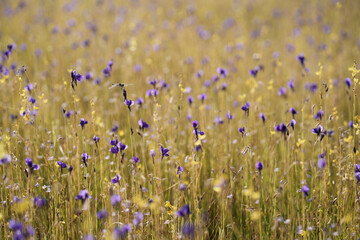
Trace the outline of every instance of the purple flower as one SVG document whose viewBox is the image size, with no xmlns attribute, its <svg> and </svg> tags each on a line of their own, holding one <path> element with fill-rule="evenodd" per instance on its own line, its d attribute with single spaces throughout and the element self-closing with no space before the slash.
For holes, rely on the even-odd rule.
<svg viewBox="0 0 360 240">
<path fill-rule="evenodd" d="M 314 93 L 317 91 L 317 87 L 318 88 L 316 83 L 306 83 L 305 86 L 306 89 Z"/>
<path fill-rule="evenodd" d="M 74 113 L 74 111 L 70 110 L 65 113 L 64 112 L 64 116 L 67 118 L 70 118 Z"/>
<path fill-rule="evenodd" d="M 232 116 L 229 112 L 228 114 L 227 112 L 226 117 L 229 121 L 233 119 L 233 114 Z"/>
<path fill-rule="evenodd" d="M 287 84 L 288 88 L 292 90 L 294 93 L 295 89 L 295 84 L 293 80 L 290 80 Z"/>
<path fill-rule="evenodd" d="M 139 129 L 143 131 L 145 129 L 149 128 L 149 124 L 145 122 L 141 119 L 138 121 Z"/>
<path fill-rule="evenodd" d="M 214 123 L 219 125 L 223 124 L 223 119 L 219 116 L 218 116 L 214 119 Z"/>
<path fill-rule="evenodd" d="M 111 205 L 114 206 L 118 204 L 122 201 L 122 199 L 119 195 L 115 194 L 111 196 Z"/>
<path fill-rule="evenodd" d="M 93 73 L 91 72 L 89 72 L 85 74 L 85 79 L 88 80 L 92 80 L 93 78 Z"/>
<path fill-rule="evenodd" d="M 181 174 L 183 171 L 184 170 L 183 167 L 179 166 L 178 165 L 177 171 L 177 175 Z"/>
<path fill-rule="evenodd" d="M 348 127 L 353 128 L 353 121 L 349 121 L 348 123 Z"/>
<path fill-rule="evenodd" d="M 152 79 L 154 80 L 150 80 L 149 83 L 149 84 L 153 86 L 153 88 L 156 88 L 156 85 L 158 81 L 157 79 Z"/>
<path fill-rule="evenodd" d="M 203 75 L 204 74 L 203 70 L 198 70 L 196 74 L 194 75 L 198 78 L 201 78 Z"/>
<path fill-rule="evenodd" d="M 200 99 L 202 103 L 207 99 L 207 95 L 204 93 L 201 94 L 197 97 Z"/>
<path fill-rule="evenodd" d="M 125 106 L 126 104 L 128 108 L 131 113 L 131 107 L 134 103 L 134 101 L 126 99 L 124 102 Z"/>
<path fill-rule="evenodd" d="M 286 136 L 289 135 L 289 131 L 287 127 L 283 123 L 279 123 L 281 124 L 275 126 L 275 131 L 280 132 L 284 135 L 284 139 L 286 140 Z"/>
<path fill-rule="evenodd" d="M 326 162 L 324 158 L 320 158 L 318 161 L 318 167 L 319 169 L 323 169 L 326 165 Z"/>
<path fill-rule="evenodd" d="M 144 217 L 143 213 L 139 212 L 135 212 L 134 214 L 134 218 L 133 223 L 135 225 L 139 225 L 142 221 L 144 218 Z"/>
<path fill-rule="evenodd" d="M 321 120 L 324 115 L 324 111 L 323 110 L 319 110 L 314 117 L 314 119 L 320 119 Z"/>
<path fill-rule="evenodd" d="M 121 180 L 121 176 L 119 174 L 115 174 L 117 175 L 110 181 L 114 184 L 119 183 L 120 185 L 119 181 Z"/>
<path fill-rule="evenodd" d="M 181 183 L 179 187 L 180 191 L 182 191 L 186 190 L 186 184 L 182 183 L 182 185 Z"/>
<path fill-rule="evenodd" d="M 41 208 L 47 205 L 47 200 L 41 197 L 36 197 L 35 195 L 34 200 L 34 205 L 39 208 Z"/>
<path fill-rule="evenodd" d="M 85 161 L 87 161 L 89 157 L 87 153 L 83 153 L 82 156 L 82 160 L 84 163 L 87 168 L 87 162 Z"/>
<path fill-rule="evenodd" d="M 144 104 L 144 99 L 140 97 L 134 102 L 138 105 L 141 106 L 142 106 L 143 102 Z"/>
<path fill-rule="evenodd" d="M 295 119 L 293 119 L 290 121 L 290 125 L 294 131 L 294 127 L 296 123 Z"/>
<path fill-rule="evenodd" d="M 248 117 L 249 116 L 249 112 L 250 104 L 249 102 L 246 102 L 241 108 L 245 113 Z"/>
<path fill-rule="evenodd" d="M 116 132 L 118 131 L 119 126 L 117 123 L 111 130 L 111 132 L 115 133 Z"/>
<path fill-rule="evenodd" d="M 209 80 L 205 80 L 203 84 L 204 87 L 209 88 L 211 85 L 211 80 L 207 79 Z"/>
<path fill-rule="evenodd" d="M 84 189 L 85 190 L 81 190 L 79 194 L 75 197 L 75 200 L 80 200 L 84 201 L 89 198 L 89 195 L 88 190 Z"/>
<path fill-rule="evenodd" d="M 179 217 L 184 217 L 190 214 L 191 214 L 189 205 L 187 204 L 186 204 L 179 209 L 181 210 L 176 211 L 176 215 Z"/>
<path fill-rule="evenodd" d="M 80 121 L 80 125 L 82 128 L 83 130 L 85 126 L 87 123 L 88 125 L 88 121 L 83 118 L 81 118 Z"/>
<path fill-rule="evenodd" d="M 25 162 L 28 167 L 29 167 L 31 172 L 34 170 L 36 170 L 40 169 L 39 165 L 37 164 L 33 164 L 32 159 L 30 158 L 26 158 Z"/>
<path fill-rule="evenodd" d="M 227 88 L 227 84 L 224 82 L 223 81 L 221 88 L 221 90 L 225 91 Z"/>
<path fill-rule="evenodd" d="M 113 235 L 114 239 L 122 239 L 126 238 L 127 234 L 131 231 L 131 226 L 126 224 L 120 227 L 116 227 L 113 232 Z"/>
<path fill-rule="evenodd" d="M 23 226 L 22 223 L 13 219 L 12 218 L 9 222 L 9 226 L 11 230 L 16 231 L 21 231 L 23 230 Z"/>
<path fill-rule="evenodd" d="M 68 169 L 69 173 L 71 174 L 71 173 L 73 169 L 72 165 L 70 165 L 70 167 Z"/>
<path fill-rule="evenodd" d="M 256 167 L 259 171 L 260 173 L 261 171 L 262 170 L 264 166 L 262 162 L 260 161 L 259 160 L 256 164 Z"/>
<path fill-rule="evenodd" d="M 93 137 L 93 141 L 94 141 L 96 146 L 98 145 L 96 144 L 100 141 L 100 137 L 94 135 Z"/>
<path fill-rule="evenodd" d="M 298 114 L 298 110 L 297 112 L 294 108 L 290 108 L 289 112 L 290 110 L 290 112 L 293 116 L 294 119 L 295 117 L 295 115 Z"/>
<path fill-rule="evenodd" d="M 6 156 L 0 159 L 0 165 L 5 165 L 11 162 L 11 156 L 10 155 L 6 155 Z"/>
<path fill-rule="evenodd" d="M 150 149 L 150 155 L 153 159 L 156 155 L 156 152 L 153 148 L 151 151 Z"/>
<path fill-rule="evenodd" d="M 96 213 L 96 217 L 99 219 L 106 219 L 108 216 L 108 212 L 104 209 L 101 210 Z"/>
<path fill-rule="evenodd" d="M 356 172 L 358 173 L 355 173 L 355 176 L 358 182 L 360 182 L 360 172 Z"/>
<path fill-rule="evenodd" d="M 238 131 L 242 134 L 242 138 L 244 136 L 245 132 L 245 127 L 241 127 L 243 128 L 239 128 Z"/>
<path fill-rule="evenodd" d="M 30 103 L 35 104 L 36 103 L 36 99 L 33 97 L 31 95 L 28 99 L 28 100 Z"/>
<path fill-rule="evenodd" d="M 71 75 L 72 81 L 71 83 L 73 90 L 76 85 L 77 87 L 77 82 L 82 80 L 83 78 L 83 76 L 75 71 L 74 69 L 72 72 L 71 70 Z"/>
<path fill-rule="evenodd" d="M 261 112 L 259 115 L 260 119 L 264 122 L 262 123 L 265 123 L 266 119 L 264 114 Z"/>
<path fill-rule="evenodd" d="M 169 154 L 169 150 L 168 149 L 163 147 L 164 146 L 160 146 L 160 150 L 162 155 L 162 159 L 161 157 L 162 160 L 166 155 L 168 158 Z"/>
<path fill-rule="evenodd" d="M 256 77 L 258 72 L 259 72 L 260 68 L 258 66 L 253 69 L 249 70 L 249 74 L 253 77 L 255 78 Z"/>
<path fill-rule="evenodd" d="M 360 165 L 359 164 L 355 164 L 355 173 L 360 172 Z"/>
<path fill-rule="evenodd" d="M 163 89 L 168 87 L 168 85 L 164 80 L 160 80 L 159 83 L 160 87 Z"/>
<path fill-rule="evenodd" d="M 190 104 L 192 104 L 194 100 L 192 96 L 188 96 L 187 100 L 190 106 L 192 105 Z"/>
<path fill-rule="evenodd" d="M 219 67 L 217 69 L 217 73 L 221 76 L 219 77 L 226 78 L 224 77 L 228 76 L 229 73 L 227 69 Z"/>
<path fill-rule="evenodd" d="M 310 190 L 308 186 L 306 185 L 305 184 L 302 188 L 302 192 L 303 192 L 305 196 L 309 196 L 309 192 Z"/>
<path fill-rule="evenodd" d="M 319 135 L 320 134 L 322 130 L 322 126 L 320 124 L 319 126 L 312 129 L 312 133 L 315 134 Z"/>
<path fill-rule="evenodd" d="M 185 236 L 190 237 L 188 238 L 192 239 L 195 233 L 195 226 L 193 224 L 189 223 L 185 223 L 182 227 L 182 234 Z"/>
<path fill-rule="evenodd" d="M 345 81 L 344 79 L 346 86 L 347 84 L 348 89 L 349 88 L 352 86 L 352 82 L 350 78 L 345 78 Z"/>
<path fill-rule="evenodd" d="M 303 53 L 300 54 L 296 57 L 297 59 L 304 68 L 305 66 L 305 58 Z"/>
<path fill-rule="evenodd" d="M 29 83 L 25 86 L 24 90 L 25 88 L 30 94 L 31 90 L 33 90 L 33 85 L 30 83 Z"/>
<path fill-rule="evenodd" d="M 278 92 L 278 95 L 281 96 L 286 96 L 286 88 L 285 87 L 281 87 Z"/>
<path fill-rule="evenodd" d="M 128 146 L 120 142 L 117 144 L 117 145 L 119 149 L 121 152 L 127 149 L 128 147 Z"/>
<path fill-rule="evenodd" d="M 140 161 L 141 160 L 137 157 L 135 155 L 132 159 L 133 162 L 135 163 L 139 163 Z"/>
<path fill-rule="evenodd" d="M 62 171 L 63 168 L 67 168 L 67 164 L 61 161 L 57 161 L 57 163 L 60 167 Z"/>
</svg>

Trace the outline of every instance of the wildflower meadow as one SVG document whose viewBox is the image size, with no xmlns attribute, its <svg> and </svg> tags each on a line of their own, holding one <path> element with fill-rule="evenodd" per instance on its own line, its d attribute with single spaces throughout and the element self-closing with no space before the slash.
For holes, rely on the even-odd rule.
<svg viewBox="0 0 360 240">
<path fill-rule="evenodd" d="M 355 0 L 48 0 L 1 0 L 0 8 L 0 239 L 234 239 L 360 239 L 360 136 L 359 78 L 360 74 L 360 1 Z"/>
</svg>

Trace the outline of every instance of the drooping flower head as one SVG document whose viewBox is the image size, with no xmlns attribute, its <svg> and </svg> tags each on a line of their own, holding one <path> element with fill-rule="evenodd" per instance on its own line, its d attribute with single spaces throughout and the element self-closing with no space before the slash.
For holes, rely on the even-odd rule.
<svg viewBox="0 0 360 240">
<path fill-rule="evenodd" d="M 134 103 L 134 101 L 126 99 L 124 102 L 125 106 L 126 104 L 128 108 L 131 113 L 131 107 Z"/>
<path fill-rule="evenodd" d="M 183 171 L 184 170 L 183 167 L 179 166 L 178 165 L 177 171 L 177 175 L 180 175 Z"/>
<path fill-rule="evenodd" d="M 237 130 L 242 134 L 242 138 L 244 136 L 245 132 L 245 127 L 242 127 Z"/>
<path fill-rule="evenodd" d="M 352 86 L 352 82 L 350 78 L 345 78 L 345 80 L 344 80 L 347 87 L 350 88 Z"/>
<path fill-rule="evenodd" d="M 89 157 L 87 153 L 83 153 L 81 157 L 82 160 L 86 167 L 87 167 L 87 161 Z"/>
<path fill-rule="evenodd" d="M 264 114 L 261 112 L 259 115 L 260 119 L 264 122 L 262 123 L 265 123 L 266 119 Z"/>
<path fill-rule="evenodd" d="M 296 123 L 296 120 L 294 119 L 293 118 L 290 122 L 290 126 L 292 127 L 293 131 Z"/>
<path fill-rule="evenodd" d="M 298 110 L 297 112 L 293 107 L 291 108 L 290 108 L 289 112 L 290 110 L 290 112 L 293 116 L 294 119 L 295 117 L 295 115 L 298 114 Z"/>
</svg>

